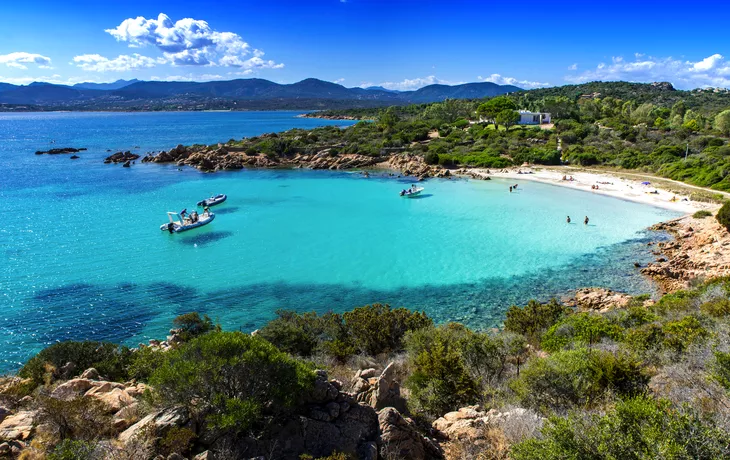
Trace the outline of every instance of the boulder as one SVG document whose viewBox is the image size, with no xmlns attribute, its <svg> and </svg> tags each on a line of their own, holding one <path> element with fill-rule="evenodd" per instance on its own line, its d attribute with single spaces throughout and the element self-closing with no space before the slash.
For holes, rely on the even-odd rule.
<svg viewBox="0 0 730 460">
<path fill-rule="evenodd" d="M 174 426 L 186 426 L 190 421 L 190 416 L 186 408 L 180 407 L 175 407 L 158 411 L 148 415 L 129 427 L 118 436 L 118 440 L 123 443 L 127 443 L 146 432 L 147 430 L 151 430 L 153 436 L 157 437 L 161 436 Z"/>
<path fill-rule="evenodd" d="M 569 299 L 564 303 L 569 306 L 574 307 L 582 311 L 590 311 L 605 312 L 613 308 L 626 308 L 633 296 L 627 294 L 613 291 L 609 289 L 599 288 L 585 288 L 583 289 L 578 289 L 572 299 Z"/>
<path fill-rule="evenodd" d="M 320 370 L 316 371 L 317 376 L 312 389 L 306 399 L 310 403 L 320 404 L 333 401 L 338 397 L 339 392 L 335 385 L 329 382 L 328 380 L 326 371 Z"/>
<path fill-rule="evenodd" d="M 115 413 L 119 411 L 123 408 L 136 402 L 136 400 L 127 393 L 125 389 L 116 387 L 112 388 L 108 386 L 99 386 L 93 388 L 86 393 L 84 397 L 89 397 L 101 402 L 104 406 L 107 412 L 111 413 Z"/>
<path fill-rule="evenodd" d="M 20 411 L 15 414 L 7 416 L 0 424 L 0 440 L 6 440 L 10 441 L 19 440 L 24 440 L 30 437 L 34 424 L 36 416 L 36 412 L 32 411 Z"/>
<path fill-rule="evenodd" d="M 380 454 L 382 458 L 405 458 L 414 460 L 437 459 L 443 458 L 443 454 L 440 448 L 436 443 L 420 434 L 411 420 L 404 417 L 394 408 L 389 407 L 378 412 L 378 419 L 380 430 Z"/>
<path fill-rule="evenodd" d="M 479 406 L 467 406 L 456 411 L 450 412 L 433 422 L 432 426 L 446 437 L 452 440 L 456 439 L 465 440 L 473 440 L 481 438 L 484 430 L 489 422 L 488 414 L 480 410 Z"/>
<path fill-rule="evenodd" d="M 214 458 L 213 454 L 209 451 L 207 450 L 203 452 L 198 454 L 193 457 L 193 460 L 213 460 Z"/>
<path fill-rule="evenodd" d="M 84 371 L 80 376 L 81 379 L 97 380 L 101 379 L 98 371 L 94 368 L 89 368 Z"/>
<path fill-rule="evenodd" d="M 395 363 L 390 362 L 383 371 L 376 381 L 370 403 L 371 406 L 378 410 L 387 407 L 392 407 L 401 412 L 406 412 L 406 402 L 400 393 L 400 385 L 396 378 L 396 372 Z"/>
<path fill-rule="evenodd" d="M 10 416 L 10 412 L 7 408 L 0 406 L 0 424 L 9 414 Z"/>
<path fill-rule="evenodd" d="M 76 398 L 90 389 L 94 386 L 91 380 L 84 378 L 78 378 L 76 379 L 72 379 L 56 387 L 51 394 L 53 398 L 66 400 Z"/>
<path fill-rule="evenodd" d="M 1 444 L 0 442 L 0 456 L 4 456 L 9 454 L 11 453 L 11 449 L 10 445 L 6 442 L 2 442 Z"/>
</svg>

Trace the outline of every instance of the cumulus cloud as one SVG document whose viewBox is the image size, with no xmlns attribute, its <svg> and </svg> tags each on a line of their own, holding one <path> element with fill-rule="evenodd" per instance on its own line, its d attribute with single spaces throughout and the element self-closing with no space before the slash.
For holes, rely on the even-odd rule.
<svg viewBox="0 0 730 460">
<path fill-rule="evenodd" d="M 730 87 L 730 65 L 721 54 L 714 54 L 698 61 L 678 59 L 671 57 L 659 58 L 636 53 L 633 60 L 628 61 L 620 57 L 613 57 L 610 64 L 599 63 L 595 69 L 586 71 L 579 74 L 566 76 L 565 80 L 572 83 L 582 83 L 592 81 L 610 81 L 623 80 L 637 82 L 669 81 L 677 87 L 683 89 L 691 89 L 699 87 Z"/>
<path fill-rule="evenodd" d="M 6 66 L 21 69 L 27 69 L 26 64 L 34 64 L 41 68 L 47 69 L 50 68 L 51 59 L 43 55 L 24 52 L 14 52 L 4 55 L 0 55 L 0 64 L 5 64 Z"/>
<path fill-rule="evenodd" d="M 380 86 L 387 89 L 403 91 L 415 90 L 428 85 L 435 84 L 442 84 L 449 85 L 460 84 L 464 82 L 452 82 L 438 78 L 433 75 L 421 78 L 405 79 L 399 82 L 385 82 L 379 83 L 365 82 L 360 85 L 360 87 L 364 88 L 372 86 Z"/>
<path fill-rule="evenodd" d="M 156 19 L 148 19 L 141 17 L 125 19 L 117 28 L 104 30 L 118 41 L 128 43 L 130 47 L 154 46 L 160 50 L 168 61 L 174 65 L 214 65 L 240 67 L 246 69 L 281 68 L 284 64 L 278 64 L 273 61 L 261 59 L 262 51 L 254 49 L 239 35 L 232 32 L 221 32 L 213 30 L 206 21 L 186 18 L 173 22 L 167 15 L 160 13 Z"/>
<path fill-rule="evenodd" d="M 578 64 L 576 63 L 573 64 L 568 67 L 568 70 L 573 70 L 571 71 L 577 70 L 578 66 Z"/>
<path fill-rule="evenodd" d="M 550 86 L 550 83 L 546 82 L 540 82 L 524 80 L 519 80 L 515 78 L 511 77 L 506 77 L 496 73 L 490 75 L 486 77 L 478 76 L 477 78 L 479 81 L 495 83 L 501 85 L 511 85 L 516 86 L 527 89 L 545 87 Z"/>
<path fill-rule="evenodd" d="M 111 71 L 118 72 L 144 68 L 150 68 L 154 67 L 158 64 L 165 64 L 165 59 L 159 58 L 155 59 L 135 53 L 131 55 L 120 55 L 114 59 L 110 59 L 97 54 L 88 54 L 75 56 L 72 63 L 86 71 L 103 72 Z"/>
</svg>

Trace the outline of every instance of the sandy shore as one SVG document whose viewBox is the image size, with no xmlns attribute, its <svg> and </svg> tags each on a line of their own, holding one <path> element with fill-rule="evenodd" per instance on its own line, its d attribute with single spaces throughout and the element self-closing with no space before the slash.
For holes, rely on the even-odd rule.
<svg viewBox="0 0 730 460">
<path fill-rule="evenodd" d="M 504 170 L 469 169 L 468 173 L 487 177 L 513 179 L 518 183 L 522 181 L 533 181 L 551 184 L 585 191 L 655 206 L 687 214 L 692 213 L 701 209 L 713 210 L 719 208 L 718 204 L 690 201 L 688 195 L 677 194 L 661 189 L 661 184 L 656 186 L 653 184 L 643 185 L 641 180 L 632 180 L 624 178 L 620 178 L 608 173 L 588 172 L 573 169 L 569 170 L 524 167 Z M 563 180 L 563 176 L 572 177 L 574 180 Z M 598 189 L 592 189 L 591 186 L 598 186 Z"/>
</svg>

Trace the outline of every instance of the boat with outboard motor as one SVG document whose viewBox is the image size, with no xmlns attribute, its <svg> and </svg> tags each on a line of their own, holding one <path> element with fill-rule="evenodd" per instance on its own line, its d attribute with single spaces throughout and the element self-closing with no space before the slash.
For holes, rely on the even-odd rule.
<svg viewBox="0 0 730 460">
<path fill-rule="evenodd" d="M 167 212 L 169 222 L 161 225 L 160 228 L 161 231 L 167 231 L 170 233 L 178 233 L 182 232 L 206 225 L 214 220 L 215 214 L 207 210 L 204 213 L 200 215 L 195 211 L 186 216 L 186 210 L 181 211 L 180 213 L 174 212 Z"/>
<path fill-rule="evenodd" d="M 424 189 L 424 187 L 417 187 L 413 184 L 409 189 L 405 189 L 400 192 L 400 196 L 403 197 L 414 197 L 419 195 Z"/>
<path fill-rule="evenodd" d="M 202 200 L 197 203 L 197 206 L 212 206 L 217 205 L 226 201 L 227 197 L 227 195 L 223 194 L 217 194 L 219 195 L 212 196 L 209 198 Z"/>
</svg>

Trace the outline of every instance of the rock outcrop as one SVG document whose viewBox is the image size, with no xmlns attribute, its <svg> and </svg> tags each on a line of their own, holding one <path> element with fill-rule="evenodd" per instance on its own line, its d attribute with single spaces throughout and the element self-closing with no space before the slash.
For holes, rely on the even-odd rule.
<svg viewBox="0 0 730 460">
<path fill-rule="evenodd" d="M 417 429 L 413 421 L 401 415 L 396 409 L 389 407 L 378 412 L 378 419 L 380 430 L 380 456 L 385 459 L 396 458 L 405 458 L 414 460 L 437 459 L 443 458 L 443 454 L 437 443 L 430 439 L 423 436 Z"/>
<path fill-rule="evenodd" d="M 508 411 L 500 412 L 494 409 L 485 412 L 480 406 L 468 406 L 448 413 L 434 421 L 432 427 L 450 441 L 460 440 L 478 444 L 484 439 L 489 427 L 504 429 L 509 428 L 513 425 L 521 425 L 521 431 L 530 430 L 537 430 L 545 420 L 536 413 L 524 408 L 514 408 Z"/>
<path fill-rule="evenodd" d="M 669 242 L 659 242 L 655 245 L 657 249 L 656 255 L 664 255 L 648 265 L 640 271 L 658 282 L 664 291 L 670 292 L 687 288 L 692 280 L 700 278 L 712 278 L 726 276 L 730 276 L 730 232 L 719 224 L 713 216 L 699 219 L 690 216 L 680 218 L 652 226 L 652 230 L 665 231 L 674 236 L 674 240 Z"/>
<path fill-rule="evenodd" d="M 123 152 L 119 151 L 105 158 L 104 163 L 108 164 L 111 163 L 117 164 L 118 163 L 125 163 L 133 161 L 139 159 L 140 155 L 132 153 L 129 151 Z"/>
<path fill-rule="evenodd" d="M 568 306 L 574 307 L 581 311 L 605 312 L 613 308 L 626 308 L 633 297 L 628 294 L 613 291 L 609 289 L 601 288 L 584 288 L 577 290 L 572 298 L 567 299 L 564 303 Z"/>
<path fill-rule="evenodd" d="M 449 170 L 437 165 L 427 165 L 424 161 L 423 157 L 410 154 L 404 154 L 400 155 L 391 155 L 384 165 L 388 168 L 400 171 L 407 176 L 413 176 L 420 180 L 431 177 L 444 178 L 451 177 L 451 173 Z"/>
<path fill-rule="evenodd" d="M 401 395 L 400 388 L 400 384 L 396 378 L 396 368 L 394 363 L 390 363 L 379 375 L 375 369 L 369 369 L 358 371 L 354 379 L 353 388 L 357 401 L 364 403 L 378 410 L 388 407 L 393 407 L 403 413 L 406 413 L 406 401 Z"/>
<path fill-rule="evenodd" d="M 0 424 L 0 441 L 8 441 L 25 440 L 29 438 L 33 430 L 36 417 L 36 413 L 33 411 L 22 410 L 13 414 L 5 416 L 5 417 Z"/>
<path fill-rule="evenodd" d="M 56 148 L 45 151 L 36 151 L 35 154 L 38 155 L 47 154 L 52 155 L 61 154 L 76 153 L 88 150 L 85 148 Z"/>
</svg>

